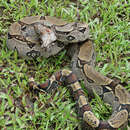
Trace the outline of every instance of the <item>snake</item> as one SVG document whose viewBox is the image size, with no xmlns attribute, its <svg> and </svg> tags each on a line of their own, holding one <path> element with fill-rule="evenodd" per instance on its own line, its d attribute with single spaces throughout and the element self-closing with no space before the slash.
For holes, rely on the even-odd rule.
<svg viewBox="0 0 130 130">
<path fill-rule="evenodd" d="M 66 47 L 67 47 L 67 53 L 71 58 L 71 63 L 69 69 L 62 69 L 59 71 L 54 73 L 48 80 L 41 84 L 36 83 L 32 77 L 29 81 L 29 86 L 45 92 L 50 92 L 59 86 L 64 85 L 62 86 L 67 86 L 72 90 L 73 94 L 72 94 L 78 107 L 82 117 L 83 121 L 91 127 L 95 129 L 116 129 L 120 128 L 129 121 L 130 117 L 130 93 L 120 84 L 96 71 L 95 68 L 95 58 L 96 58 L 95 54 L 93 41 L 89 37 L 89 29 L 88 24 L 79 22 L 68 22 L 59 18 L 48 16 L 30 16 L 22 19 L 17 22 L 12 23 L 9 28 L 7 40 L 7 47 L 12 50 L 17 50 L 19 55 L 20 56 L 26 58 L 35 58 L 43 56 L 43 57 L 47 58 L 54 55 L 58 53 Z M 80 80 L 83 80 L 86 88 L 90 96 L 94 94 L 95 91 L 103 100 L 111 105 L 113 109 L 113 112 L 109 119 L 104 121 L 98 119 L 94 114 L 86 96 L 80 84 Z"/>
</svg>

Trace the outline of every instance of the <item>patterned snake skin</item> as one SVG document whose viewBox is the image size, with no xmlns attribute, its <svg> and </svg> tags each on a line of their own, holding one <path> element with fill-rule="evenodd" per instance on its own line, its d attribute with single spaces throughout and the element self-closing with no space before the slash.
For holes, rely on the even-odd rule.
<svg viewBox="0 0 130 130">
<path fill-rule="evenodd" d="M 30 78 L 29 86 L 48 92 L 52 91 L 55 87 L 56 89 L 60 84 L 70 86 L 71 90 L 72 88 L 74 98 L 78 106 L 83 119 L 87 124 L 93 128 L 98 129 L 114 129 L 121 128 L 130 118 L 130 95 L 123 86 L 97 72 L 94 68 L 95 56 L 94 47 L 92 41 L 88 40 L 89 38 L 89 32 L 88 25 L 84 23 L 80 23 L 72 22 L 74 23 L 69 23 L 60 19 L 55 19 L 57 18 L 46 16 L 46 17 L 35 16 L 31 17 L 27 17 L 23 19 L 18 22 L 12 24 L 9 29 L 8 38 L 7 44 L 8 48 L 13 50 L 15 49 L 18 51 L 19 55 L 25 57 L 30 58 L 35 58 L 41 56 L 48 57 L 56 54 L 60 51 L 66 46 L 69 46 L 68 53 L 72 58 L 71 66 L 72 70 L 64 69 L 56 73 L 49 79 L 45 83 L 41 84 L 37 84 Z M 91 96 L 94 90 L 98 95 L 102 97 L 104 101 L 112 105 L 113 109 L 113 113 L 109 119 L 105 121 L 99 120 L 94 114 L 80 85 L 79 80 L 84 80 L 86 88 Z"/>
</svg>

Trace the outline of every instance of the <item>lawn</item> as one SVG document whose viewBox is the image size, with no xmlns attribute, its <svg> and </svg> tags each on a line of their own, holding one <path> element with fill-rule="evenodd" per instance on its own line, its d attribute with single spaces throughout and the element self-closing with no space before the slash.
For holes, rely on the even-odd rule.
<svg viewBox="0 0 130 130">
<path fill-rule="evenodd" d="M 28 85 L 28 81 L 30 77 L 34 77 L 35 81 L 41 83 L 50 77 L 53 73 L 62 68 L 70 63 L 69 59 L 66 55 L 66 50 L 64 50 L 55 56 L 46 59 L 42 57 L 35 60 L 27 60 L 18 56 L 17 52 L 8 50 L 6 44 L 8 28 L 10 24 L 26 16 L 43 15 L 56 16 L 57 18 L 61 18 L 68 21 L 77 21 L 77 3 L 73 0 L 74 1 L 66 0 L 28 0 L 0 0 L 0 130 L 19 130 L 23 129 L 32 130 L 38 129 L 39 130 L 74 130 L 81 129 L 82 120 L 78 116 L 75 109 L 75 102 L 73 101 L 69 92 L 65 87 L 59 87 L 57 91 L 53 92 L 53 94 L 49 94 L 34 92 L 30 91 Z M 129 7 L 130 3 L 126 0 L 89 0 L 80 0 L 79 5 L 79 9 L 80 21 L 88 23 L 90 30 L 90 37 L 93 41 L 95 45 L 96 57 L 96 69 L 103 74 L 117 80 L 119 80 L 124 83 L 126 88 L 130 91 L 130 62 L 130 53 L 129 38 L 130 34 L 129 21 Z M 110 116 L 110 110 L 96 95 L 95 99 L 92 99 L 91 103 L 93 110 L 97 117 L 103 120 L 108 119 L 108 116 Z"/>
</svg>

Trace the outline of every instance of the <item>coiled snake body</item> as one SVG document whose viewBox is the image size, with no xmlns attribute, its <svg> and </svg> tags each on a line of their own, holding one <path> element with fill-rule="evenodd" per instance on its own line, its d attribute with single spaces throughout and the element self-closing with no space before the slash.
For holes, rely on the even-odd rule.
<svg viewBox="0 0 130 130">
<path fill-rule="evenodd" d="M 48 92 L 62 84 L 65 84 L 71 87 L 75 100 L 77 103 L 81 114 L 83 119 L 87 124 L 96 129 L 115 129 L 120 128 L 128 121 L 130 114 L 130 95 L 123 86 L 104 76 L 98 72 L 94 68 L 94 62 L 95 56 L 93 43 L 89 39 L 89 32 L 88 25 L 84 23 L 79 23 L 75 22 L 69 23 L 60 19 L 56 19 L 55 17 L 51 17 L 47 16 L 46 17 L 37 16 L 27 17 L 23 19 L 18 22 L 12 24 L 9 29 L 8 36 L 7 46 L 11 49 L 16 49 L 21 56 L 31 58 L 29 57 L 35 58 L 41 56 L 48 57 L 56 54 L 60 51 L 66 46 L 69 46 L 68 53 L 72 58 L 71 70 L 65 69 L 61 70 L 57 72 L 48 80 L 42 84 L 37 84 L 31 79 L 29 85 L 41 90 Z M 94 115 L 82 89 L 79 82 L 79 79 L 84 79 L 85 85 L 90 95 L 94 91 L 101 96 L 102 96 L 103 100 L 107 102 L 112 105 L 113 109 L 113 113 L 111 117 L 106 121 L 101 121 Z"/>
</svg>

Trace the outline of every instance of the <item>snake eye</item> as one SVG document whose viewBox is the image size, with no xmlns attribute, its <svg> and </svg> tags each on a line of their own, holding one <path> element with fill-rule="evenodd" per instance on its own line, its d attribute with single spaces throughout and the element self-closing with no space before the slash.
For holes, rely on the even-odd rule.
<svg viewBox="0 0 130 130">
<path fill-rule="evenodd" d="M 83 33 L 86 31 L 86 28 L 82 27 L 81 28 L 80 26 L 79 31 Z"/>
<path fill-rule="evenodd" d="M 70 35 L 70 36 L 67 37 L 67 40 L 71 41 L 75 39 L 75 37 Z"/>
</svg>

